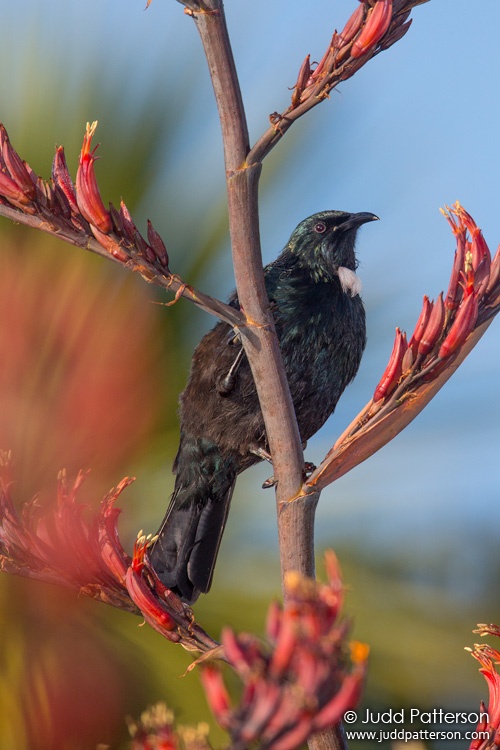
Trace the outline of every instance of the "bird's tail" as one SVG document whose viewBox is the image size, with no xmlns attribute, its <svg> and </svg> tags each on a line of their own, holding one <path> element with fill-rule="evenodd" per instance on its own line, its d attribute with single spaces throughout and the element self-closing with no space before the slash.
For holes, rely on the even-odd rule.
<svg viewBox="0 0 500 750">
<path fill-rule="evenodd" d="M 165 517 L 158 532 L 158 538 L 149 552 L 150 561 L 161 581 L 185 601 L 191 603 L 202 593 L 206 593 L 210 588 L 216 560 L 225 526 L 237 473 L 232 457 L 221 454 L 217 446 L 205 439 L 183 438 L 174 466 L 176 477 L 174 491 Z"/>
</svg>

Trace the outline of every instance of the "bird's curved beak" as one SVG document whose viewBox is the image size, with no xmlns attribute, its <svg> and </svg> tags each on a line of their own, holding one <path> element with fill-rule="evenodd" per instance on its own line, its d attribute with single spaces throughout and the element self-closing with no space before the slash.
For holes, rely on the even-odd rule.
<svg viewBox="0 0 500 750">
<path fill-rule="evenodd" d="M 360 212 L 351 214 L 347 220 L 341 224 L 336 227 L 337 230 L 346 231 L 360 226 L 365 223 L 372 221 L 379 220 L 378 216 L 372 213 L 368 212 Z"/>
</svg>

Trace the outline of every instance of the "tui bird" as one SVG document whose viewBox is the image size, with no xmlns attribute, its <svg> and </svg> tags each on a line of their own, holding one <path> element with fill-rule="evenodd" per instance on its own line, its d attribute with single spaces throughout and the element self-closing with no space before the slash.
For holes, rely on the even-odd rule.
<svg viewBox="0 0 500 750">
<path fill-rule="evenodd" d="M 239 338 L 228 324 L 219 322 L 202 340 L 194 352 L 188 384 L 180 398 L 180 444 L 173 468 L 175 487 L 167 512 L 149 554 L 150 561 L 163 583 L 190 604 L 209 589 L 237 475 L 269 454 L 265 428 L 250 368 Z M 342 393 L 357 372 L 366 340 L 364 307 L 359 295 L 361 286 L 356 274 L 355 239 L 360 225 L 379 218 L 371 213 L 350 213 L 339 211 L 324 211 L 305 219 L 297 226 L 279 257 L 264 269 L 266 285 L 302 441 L 308 441 L 333 412 Z M 228 304 L 239 308 L 237 296 L 233 293 Z"/>
</svg>

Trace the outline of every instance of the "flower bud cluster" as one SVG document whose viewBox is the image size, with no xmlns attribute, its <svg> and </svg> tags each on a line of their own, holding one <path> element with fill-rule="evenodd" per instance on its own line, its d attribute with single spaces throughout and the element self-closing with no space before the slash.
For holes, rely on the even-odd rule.
<svg viewBox="0 0 500 750">
<path fill-rule="evenodd" d="M 72 588 L 91 597 L 136 614 L 141 613 L 149 624 L 169 640 L 179 643 L 189 651 L 211 651 L 219 645 L 202 630 L 194 620 L 192 611 L 173 593 L 164 587 L 148 564 L 146 549 L 152 540 L 140 534 L 132 558 L 124 551 L 118 536 L 117 525 L 120 512 L 115 503 L 120 494 L 133 480 L 125 479 L 103 499 L 97 514 L 78 501 L 78 494 L 86 475 L 81 471 L 71 486 L 64 471 L 60 472 L 57 495 L 57 506 L 54 512 L 42 510 L 35 499 L 24 505 L 22 515 L 17 512 L 11 499 L 7 477 L 9 462 L 0 455 L 0 570 Z"/>
<path fill-rule="evenodd" d="M 403 397 L 406 384 L 409 389 L 420 375 L 429 380 L 441 372 L 448 359 L 459 352 L 477 326 L 497 311 L 500 303 L 500 250 L 492 260 L 488 246 L 480 230 L 468 212 L 458 203 L 444 211 L 456 240 L 456 248 L 450 280 L 446 295 L 441 293 L 434 303 L 425 295 L 422 310 L 412 335 L 407 344 L 405 335 L 397 328 L 395 343 L 386 369 L 375 390 L 373 400 L 375 404 L 397 392 L 398 398 Z"/>
<path fill-rule="evenodd" d="M 278 124 L 289 112 L 308 100 L 314 98 L 316 102 L 325 97 L 339 81 L 347 79 L 374 54 L 391 46 L 405 35 L 411 24 L 409 17 L 412 8 L 422 0 L 365 0 L 357 6 L 340 33 L 335 31 L 327 49 L 319 62 L 313 68 L 308 54 L 302 64 L 293 91 L 290 109 L 278 117 Z"/>
<path fill-rule="evenodd" d="M 98 122 L 87 124 L 79 160 L 75 187 L 70 176 L 62 146 L 57 148 L 52 167 L 52 179 L 47 182 L 36 176 L 27 163 L 22 160 L 12 146 L 4 127 L 0 124 L 0 203 L 12 206 L 25 214 L 43 219 L 40 228 L 62 236 L 77 244 L 85 245 L 85 237 L 93 236 L 106 251 L 122 264 L 131 261 L 150 266 L 150 276 L 156 270 L 169 275 L 167 250 L 160 236 L 148 221 L 147 240 L 143 238 L 134 223 L 126 206 L 122 201 L 118 211 L 112 204 L 106 209 L 100 193 L 95 172 L 96 148 L 90 148 Z M 147 275 L 147 269 L 141 266 L 141 270 Z"/>
<path fill-rule="evenodd" d="M 285 608 L 275 604 L 270 607 L 267 623 L 267 645 L 250 634 L 235 635 L 229 628 L 223 632 L 222 642 L 226 659 L 240 677 L 243 689 L 239 705 L 233 707 L 220 670 L 213 666 L 203 667 L 202 679 L 211 709 L 221 725 L 230 733 L 233 747 L 246 747 L 258 740 L 260 749 L 292 750 L 302 744 L 310 734 L 338 723 L 346 710 L 353 708 L 358 702 L 366 670 L 368 649 L 364 644 L 352 643 L 350 661 L 346 652 L 347 623 L 339 619 L 343 596 L 338 565 L 335 556 L 330 551 L 326 559 L 329 584 L 321 584 L 293 573 L 286 580 Z"/>
</svg>

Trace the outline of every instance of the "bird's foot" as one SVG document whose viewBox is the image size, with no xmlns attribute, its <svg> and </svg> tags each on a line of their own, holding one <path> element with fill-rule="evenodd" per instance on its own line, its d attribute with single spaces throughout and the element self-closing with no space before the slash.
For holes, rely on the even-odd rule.
<svg viewBox="0 0 500 750">
<path fill-rule="evenodd" d="M 270 453 L 263 448 L 257 445 L 251 445 L 250 448 L 250 452 L 259 458 L 268 462 L 272 464 L 272 458 Z"/>
<path fill-rule="evenodd" d="M 264 481 L 262 485 L 262 489 L 266 489 L 274 487 L 277 483 L 277 479 L 273 476 Z"/>
<path fill-rule="evenodd" d="M 304 467 L 303 478 L 306 479 L 317 469 L 316 465 L 311 462 L 305 462 Z"/>
<path fill-rule="evenodd" d="M 317 467 L 311 462 L 305 462 L 304 467 L 303 476 L 304 481 L 314 472 Z M 277 484 L 277 479 L 273 476 L 269 478 L 262 484 L 262 488 L 265 489 L 271 488 Z"/>
<path fill-rule="evenodd" d="M 261 459 L 266 461 L 272 464 L 272 458 L 270 453 L 263 448 L 257 445 L 255 445 L 250 447 L 250 452 L 255 455 Z M 273 475 L 262 484 L 262 488 L 265 489 L 273 487 L 278 482 Z"/>
</svg>

